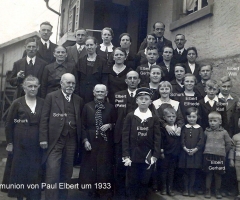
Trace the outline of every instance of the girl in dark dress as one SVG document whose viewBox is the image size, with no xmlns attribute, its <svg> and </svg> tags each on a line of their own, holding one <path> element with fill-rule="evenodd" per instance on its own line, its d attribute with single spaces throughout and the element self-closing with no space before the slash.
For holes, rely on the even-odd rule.
<svg viewBox="0 0 240 200">
<path fill-rule="evenodd" d="M 120 47 L 118 47 L 114 50 L 113 55 L 114 56 L 113 58 L 115 62 L 115 64 L 111 67 L 109 77 L 108 91 L 109 91 L 108 95 L 109 101 L 111 104 L 114 104 L 114 100 L 115 98 L 114 94 L 117 92 L 128 89 L 127 88 L 127 84 L 125 83 L 126 75 L 129 71 L 133 71 L 132 70 L 131 68 L 127 68 L 125 64 L 124 63 L 125 60 L 127 55 L 125 50 Z"/>
<path fill-rule="evenodd" d="M 40 185 L 41 179 L 41 150 L 39 144 L 39 126 L 40 118 L 44 100 L 40 98 L 36 97 L 38 90 L 39 86 L 39 82 L 37 78 L 30 75 L 24 80 L 23 85 L 25 96 L 19 98 L 14 101 L 11 106 L 6 120 L 6 132 L 7 146 L 6 150 L 13 153 L 12 165 L 8 184 L 18 184 L 22 185 L 21 189 L 13 188 L 14 187 L 8 189 L 8 197 L 17 197 L 18 200 L 22 200 L 24 196 L 29 200 L 33 199 L 40 200 L 41 196 L 41 189 Z M 28 189 L 27 185 L 31 185 L 29 184 L 33 184 L 37 187 L 34 189 Z"/>
<path fill-rule="evenodd" d="M 193 107 L 191 107 L 186 110 L 187 116 L 187 121 L 189 123 L 185 125 L 182 130 L 181 135 L 181 143 L 182 149 L 180 153 L 179 160 L 179 168 L 183 168 L 184 170 L 183 180 L 184 184 L 184 189 L 183 196 L 187 196 L 194 197 L 195 195 L 193 189 L 196 173 L 196 169 L 200 169 L 202 166 L 202 156 L 204 144 L 204 136 L 203 131 L 201 126 L 197 124 L 198 112 L 197 108 Z"/>
<path fill-rule="evenodd" d="M 95 85 L 98 84 L 103 84 L 107 86 L 108 84 L 108 74 L 109 70 L 107 66 L 106 61 L 98 55 L 96 54 L 97 42 L 95 38 L 93 37 L 88 37 L 85 42 L 85 47 L 87 51 L 87 55 L 80 59 L 77 65 L 79 85 L 80 85 L 80 97 L 82 97 L 85 103 L 87 103 L 94 100 L 93 92 L 92 92 Z"/>
<path fill-rule="evenodd" d="M 111 28 L 107 27 L 106 27 L 101 31 L 101 35 L 103 42 L 97 49 L 97 51 L 96 49 L 97 55 L 98 55 L 107 61 L 114 50 L 115 48 L 111 42 L 114 36 L 113 30 Z"/>
<path fill-rule="evenodd" d="M 196 107 L 196 109 L 199 105 L 198 101 L 202 98 L 200 97 L 195 93 L 194 88 L 195 85 L 197 80 L 196 81 L 196 77 L 192 74 L 188 74 L 190 73 L 186 74 L 184 78 L 183 79 L 184 88 L 184 92 L 180 94 L 179 95 L 179 96 L 175 98 L 180 102 L 180 106 L 181 112 L 185 120 L 185 123 L 189 123 L 186 120 L 186 110 L 191 107 Z M 200 119 L 198 119 L 198 123 L 200 123 Z"/>
</svg>

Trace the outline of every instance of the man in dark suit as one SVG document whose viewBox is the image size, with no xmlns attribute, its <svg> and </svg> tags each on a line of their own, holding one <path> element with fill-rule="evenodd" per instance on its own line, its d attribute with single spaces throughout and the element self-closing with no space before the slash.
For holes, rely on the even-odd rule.
<svg viewBox="0 0 240 200">
<path fill-rule="evenodd" d="M 140 83 L 139 74 L 135 71 L 131 71 L 126 74 L 126 78 L 125 81 L 128 86 L 128 89 L 115 93 L 115 106 L 117 113 L 117 119 L 114 131 L 115 160 L 115 164 L 116 168 L 115 171 L 115 175 L 116 193 L 117 197 L 124 199 L 126 198 L 125 195 L 126 191 L 125 190 L 125 180 L 126 168 L 123 163 L 122 160 L 122 133 L 123 123 L 125 118 L 128 113 L 134 111 L 137 107 L 136 101 L 135 98 L 137 88 L 139 83 Z"/>
<path fill-rule="evenodd" d="M 77 30 L 76 31 L 75 36 L 76 40 L 76 44 L 72 46 L 66 47 L 67 48 L 68 58 L 68 62 L 73 62 L 71 63 L 77 64 L 78 60 L 88 54 L 87 53 L 85 46 L 85 44 L 86 38 L 88 34 L 86 30 L 87 29 L 81 28 Z"/>
<path fill-rule="evenodd" d="M 194 89 L 198 96 L 203 98 L 204 97 L 206 96 L 205 85 L 206 82 L 211 79 L 211 76 L 213 71 L 213 67 L 208 63 L 205 63 L 200 65 L 199 74 L 201 77 L 201 81 L 196 85 Z"/>
<path fill-rule="evenodd" d="M 187 52 L 185 48 L 184 47 L 187 40 L 186 40 L 184 35 L 182 34 L 177 34 L 175 38 L 175 41 L 174 41 L 177 47 L 178 48 L 174 49 L 173 56 L 173 60 L 175 64 L 178 63 L 186 63 L 187 61 Z"/>
<path fill-rule="evenodd" d="M 59 182 L 64 184 L 69 183 L 71 178 L 73 170 L 73 162 L 75 150 L 80 140 L 81 122 L 80 118 L 81 112 L 83 105 L 83 100 L 78 96 L 73 93 L 76 83 L 74 75 L 67 73 L 62 75 L 61 80 L 61 89 L 48 94 L 46 97 L 43 108 L 42 113 L 40 124 L 40 132 L 39 139 L 41 148 L 46 149 L 46 151 L 43 157 L 43 163 L 47 162 L 46 163 L 46 175 L 45 180 L 46 186 L 52 185 L 53 186 L 55 185 L 54 189 L 45 188 L 45 198 L 53 200 L 66 200 L 68 195 L 67 189 L 59 188 Z"/>
<path fill-rule="evenodd" d="M 41 39 L 37 41 L 39 48 L 37 52 L 37 56 L 44 60 L 48 63 L 51 63 L 55 61 L 55 59 L 53 55 L 54 50 L 56 46 L 56 44 L 52 43 L 49 39 L 52 34 L 52 30 L 53 26 L 49 23 L 51 22 L 44 22 L 40 24 L 40 29 L 39 31 Z M 26 50 L 23 55 L 24 58 L 26 55 Z"/>
<path fill-rule="evenodd" d="M 24 78 L 30 75 L 37 77 L 41 85 L 42 74 L 44 69 L 44 68 L 47 64 L 44 60 L 40 59 L 36 54 L 38 49 L 38 45 L 35 39 L 31 38 L 30 38 L 25 41 L 25 47 L 26 57 L 23 58 L 19 60 L 14 63 L 10 78 L 9 79 L 11 85 L 13 86 L 17 86 L 16 93 L 15 91 L 14 99 L 18 98 L 24 95 L 23 88 L 22 90 L 22 85 Z M 38 96 L 40 96 L 40 94 L 38 91 Z"/>
<path fill-rule="evenodd" d="M 172 48 L 172 42 L 164 37 L 165 28 L 165 24 L 161 22 L 157 22 L 155 23 L 154 23 L 153 27 L 153 31 L 157 37 L 157 45 L 159 53 L 159 62 L 163 61 L 162 60 L 163 47 L 166 46 L 168 46 Z M 147 46 L 147 42 L 145 38 L 144 40 L 141 44 L 140 49 L 139 47 L 139 51 L 145 49 Z"/>
</svg>

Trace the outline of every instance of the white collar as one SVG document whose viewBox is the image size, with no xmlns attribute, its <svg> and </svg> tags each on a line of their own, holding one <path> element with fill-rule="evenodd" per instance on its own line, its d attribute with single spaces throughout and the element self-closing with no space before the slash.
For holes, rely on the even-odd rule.
<svg viewBox="0 0 240 200">
<path fill-rule="evenodd" d="M 152 112 L 148 109 L 146 113 L 140 112 L 139 108 L 138 108 L 134 111 L 134 115 L 139 117 L 142 121 L 140 122 L 142 123 L 147 119 L 151 117 L 152 117 Z"/>
<path fill-rule="evenodd" d="M 81 48 L 79 49 L 81 50 L 86 46 L 84 44 L 80 45 L 77 43 L 76 44 L 77 49 Z"/>
<path fill-rule="evenodd" d="M 191 128 L 192 127 L 196 129 L 200 127 L 201 126 L 197 124 L 193 125 L 187 124 L 184 126 L 187 128 Z"/>
<path fill-rule="evenodd" d="M 220 98 L 228 101 L 229 100 L 233 100 L 234 98 L 229 94 L 227 98 L 226 98 L 221 94 L 223 93 L 219 93 L 218 98 Z"/>
<path fill-rule="evenodd" d="M 151 64 L 148 62 L 149 69 L 152 65 L 156 65 L 156 62 L 152 64 Z"/>
<path fill-rule="evenodd" d="M 47 44 L 47 48 L 49 48 L 50 44 L 50 43 L 49 39 L 48 41 L 46 41 L 41 38 L 41 41 L 44 46 L 46 42 Z"/>
<path fill-rule="evenodd" d="M 182 54 L 184 50 L 184 48 L 181 49 L 181 50 L 177 48 L 177 52 L 179 52 L 180 50 L 181 54 Z"/>
<path fill-rule="evenodd" d="M 135 91 L 130 91 L 128 88 L 128 92 L 131 97 L 131 93 L 133 93 L 133 97 L 135 97 L 137 89 L 133 90 Z"/>
<path fill-rule="evenodd" d="M 109 46 L 107 46 L 106 47 L 103 43 L 101 44 L 100 45 L 100 50 L 104 52 L 105 52 L 106 48 L 107 47 L 108 51 L 109 52 L 113 52 L 113 47 L 114 47 L 111 42 Z"/>
<path fill-rule="evenodd" d="M 63 95 L 64 95 L 65 99 L 66 97 L 68 95 L 64 93 L 63 90 L 61 90 Z M 69 98 L 71 102 L 71 98 L 72 94 L 69 94 Z"/>
<path fill-rule="evenodd" d="M 207 95 L 204 97 L 204 102 L 207 103 L 208 101 L 212 102 L 210 101 L 214 101 L 218 102 L 219 101 L 217 96 L 213 97 L 215 98 L 211 100 L 212 99 L 209 99 Z"/>
<path fill-rule="evenodd" d="M 154 107 L 157 109 L 163 104 L 166 103 L 166 104 L 170 104 L 175 110 L 176 112 L 178 110 L 179 106 L 179 102 L 171 99 L 167 102 L 162 102 L 160 98 L 154 101 L 153 102 Z"/>
<path fill-rule="evenodd" d="M 189 61 L 188 64 L 190 67 L 195 67 L 195 63 L 191 64 Z"/>
<path fill-rule="evenodd" d="M 34 65 L 36 60 L 36 56 L 35 56 L 32 58 L 31 58 L 27 56 L 26 58 L 28 65 L 31 59 L 33 64 Z"/>
</svg>

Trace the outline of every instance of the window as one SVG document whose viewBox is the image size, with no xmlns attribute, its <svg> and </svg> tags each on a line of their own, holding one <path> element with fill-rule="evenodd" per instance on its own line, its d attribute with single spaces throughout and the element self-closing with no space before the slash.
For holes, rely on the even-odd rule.
<svg viewBox="0 0 240 200">
<path fill-rule="evenodd" d="M 186 25 L 194 22 L 208 16 L 212 16 L 213 14 L 213 4 L 214 0 L 183 0 L 181 4 L 176 4 L 176 6 L 174 6 L 180 8 L 175 10 L 179 10 L 176 14 L 175 12 L 175 17 L 176 21 L 173 21 L 170 25 L 170 30 L 173 31 L 181 27 L 186 26 Z"/>
</svg>

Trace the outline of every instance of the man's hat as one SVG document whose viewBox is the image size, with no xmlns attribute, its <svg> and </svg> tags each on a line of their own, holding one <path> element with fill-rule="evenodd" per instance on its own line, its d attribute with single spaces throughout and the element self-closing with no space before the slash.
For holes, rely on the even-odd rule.
<svg viewBox="0 0 240 200">
<path fill-rule="evenodd" d="M 143 87 L 138 89 L 137 88 L 136 94 L 136 98 L 140 96 L 147 95 L 149 95 L 151 99 L 153 95 L 153 91 L 149 88 Z"/>
</svg>

